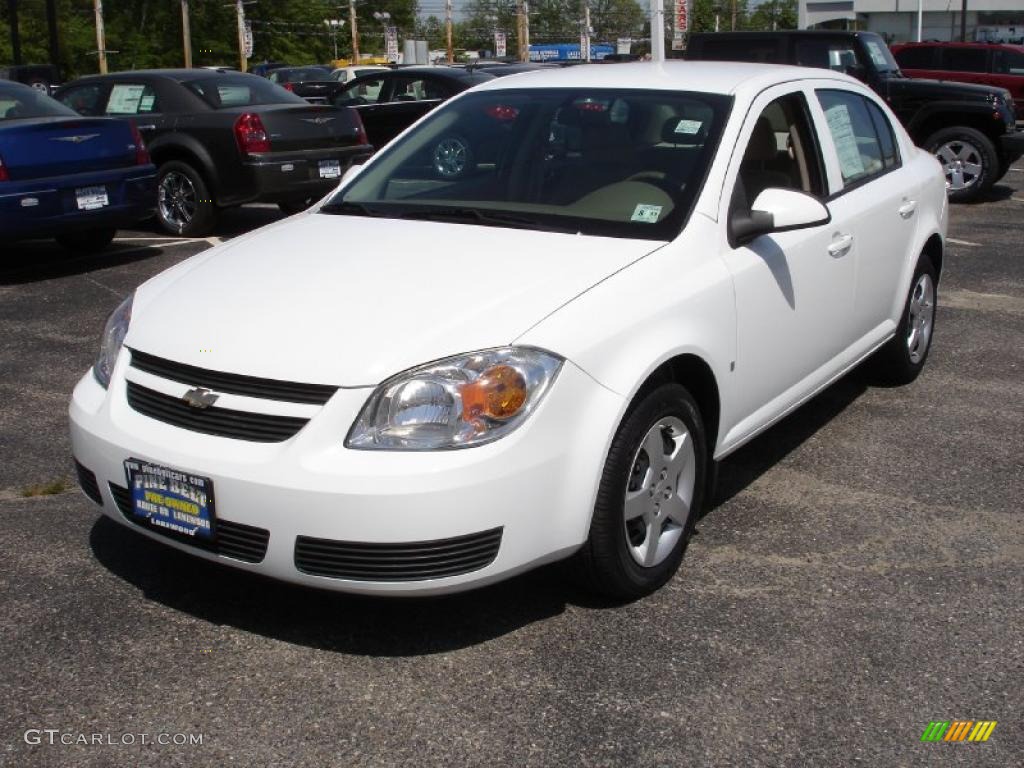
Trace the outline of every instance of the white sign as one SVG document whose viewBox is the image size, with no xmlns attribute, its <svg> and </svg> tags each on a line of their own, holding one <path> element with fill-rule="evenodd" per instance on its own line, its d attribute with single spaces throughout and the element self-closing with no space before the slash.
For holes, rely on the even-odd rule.
<svg viewBox="0 0 1024 768">
<path fill-rule="evenodd" d="M 386 42 L 386 55 L 389 62 L 395 63 L 399 61 L 397 27 L 387 27 L 385 32 Z"/>
<path fill-rule="evenodd" d="M 254 44 L 252 28 L 250 23 L 247 19 L 244 23 L 243 35 L 244 45 L 243 51 L 244 55 L 247 59 L 252 57 L 253 53 L 253 44 Z"/>
<path fill-rule="evenodd" d="M 505 32 L 497 31 L 494 33 L 495 45 L 495 57 L 499 58 L 507 56 L 507 37 Z"/>
<path fill-rule="evenodd" d="M 619 54 L 631 54 L 631 38 L 617 38 L 617 48 L 616 52 Z"/>
</svg>

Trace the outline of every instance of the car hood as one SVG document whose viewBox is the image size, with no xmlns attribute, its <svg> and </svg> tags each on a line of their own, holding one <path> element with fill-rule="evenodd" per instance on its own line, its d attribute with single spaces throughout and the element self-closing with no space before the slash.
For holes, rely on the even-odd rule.
<svg viewBox="0 0 1024 768">
<path fill-rule="evenodd" d="M 597 283 L 660 246 L 659 242 L 430 222 L 309 214 L 273 225 L 206 252 L 154 278 L 138 290 L 125 346 L 176 361 L 214 370 L 290 381 L 367 387 L 405 369 L 450 355 L 508 344 L 553 311 Z"/>
<path fill-rule="evenodd" d="M 926 97 L 930 99 L 953 99 L 972 101 L 987 101 L 994 94 L 1002 94 L 1005 89 L 999 87 L 981 84 L 966 83 L 949 80 L 943 80 L 919 78 L 907 78 L 888 78 L 886 82 L 891 95 L 912 96 Z"/>
</svg>

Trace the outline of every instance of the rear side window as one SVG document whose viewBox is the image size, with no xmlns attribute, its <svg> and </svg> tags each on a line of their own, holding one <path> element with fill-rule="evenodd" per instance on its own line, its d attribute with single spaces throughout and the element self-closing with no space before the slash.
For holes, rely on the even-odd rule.
<svg viewBox="0 0 1024 768">
<path fill-rule="evenodd" d="M 781 39 L 776 40 L 754 39 L 717 39 L 712 37 L 702 39 L 696 53 L 692 58 L 696 60 L 725 61 L 740 61 L 760 63 L 780 63 L 784 60 L 780 50 Z"/>
<path fill-rule="evenodd" d="M 186 87 L 214 109 L 269 104 L 291 103 L 306 104 L 305 100 L 274 84 L 267 80 L 254 75 L 230 75 L 221 77 L 212 77 L 182 83 Z"/>
<path fill-rule="evenodd" d="M 112 86 L 107 102 L 105 114 L 114 116 L 148 114 L 158 111 L 155 92 L 151 85 L 124 83 L 117 83 Z"/>
<path fill-rule="evenodd" d="M 934 69 L 935 65 L 934 58 L 936 49 L 932 46 L 915 46 L 900 50 L 894 54 L 901 68 L 910 69 Z"/>
<path fill-rule="evenodd" d="M 858 94 L 835 90 L 818 90 L 817 96 L 824 111 L 839 163 L 844 189 L 863 182 L 899 164 L 891 128 L 881 138 L 879 128 L 885 128 L 888 123 L 881 111 Z M 873 107 L 877 115 L 870 112 Z M 876 127 L 878 119 L 882 123 Z"/>
<path fill-rule="evenodd" d="M 1019 75 L 1024 77 L 1024 53 L 1007 50 L 999 50 L 994 52 L 993 57 L 993 72 L 1001 74 Z"/>
<path fill-rule="evenodd" d="M 0 84 L 0 123 L 13 120 L 53 116 L 76 116 L 75 112 L 41 92 L 27 87 L 8 87 Z"/>
<path fill-rule="evenodd" d="M 880 144 L 884 169 L 888 170 L 901 164 L 893 130 L 891 124 L 880 108 L 869 100 L 865 99 L 864 101 L 870 116 Z"/>
<path fill-rule="evenodd" d="M 947 47 L 941 50 L 939 69 L 951 71 L 987 73 L 987 53 L 986 49 L 974 48 Z"/>
</svg>

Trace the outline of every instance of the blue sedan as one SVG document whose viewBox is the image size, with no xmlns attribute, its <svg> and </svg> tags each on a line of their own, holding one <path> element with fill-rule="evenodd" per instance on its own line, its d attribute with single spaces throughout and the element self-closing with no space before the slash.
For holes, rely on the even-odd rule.
<svg viewBox="0 0 1024 768">
<path fill-rule="evenodd" d="M 102 118 L 85 118 L 37 90 L 14 82 L 0 82 L 0 243 L 22 239 L 55 237 L 63 246 L 80 251 L 98 251 L 110 243 L 119 227 L 128 227 L 155 214 L 155 170 L 138 130 L 131 122 Z"/>
</svg>

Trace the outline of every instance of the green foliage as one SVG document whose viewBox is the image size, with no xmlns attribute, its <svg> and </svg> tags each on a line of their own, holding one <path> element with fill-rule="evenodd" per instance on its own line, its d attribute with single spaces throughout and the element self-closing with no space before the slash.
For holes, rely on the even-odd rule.
<svg viewBox="0 0 1024 768">
<path fill-rule="evenodd" d="M 466 20 L 457 26 L 456 45 L 467 49 L 482 48 L 493 49 L 493 33 L 495 29 L 504 30 L 508 35 L 508 50 L 510 55 L 516 51 L 516 4 L 507 0 L 471 0 L 465 8 Z M 531 0 L 530 5 L 530 42 L 577 42 L 582 28 L 584 6 L 581 0 Z M 636 0 L 590 0 L 592 39 L 596 42 L 612 42 L 619 37 L 639 37 L 644 34 L 646 19 L 644 10 Z"/>
<path fill-rule="evenodd" d="M 796 29 L 798 24 L 798 10 L 796 0 L 764 0 L 754 11 L 751 15 L 748 28 L 756 30 L 774 30 Z"/>
<path fill-rule="evenodd" d="M 258 4 L 245 6 L 254 33 L 254 51 L 250 64 L 271 59 L 297 64 L 329 61 L 333 56 L 333 36 L 324 19 L 337 18 L 347 22 L 338 32 L 339 55 L 348 56 L 351 52 L 351 33 L 348 23 L 348 5 L 341 0 L 259 0 Z M 110 71 L 184 65 L 180 0 L 108 0 L 104 6 L 107 51 Z M 190 17 L 193 65 L 239 65 L 235 8 L 224 0 L 190 0 Z M 92 0 L 57 0 L 61 66 L 65 79 L 98 71 Z M 383 25 L 372 16 L 374 11 L 390 12 L 392 25 L 399 27 L 401 37 L 412 33 L 416 26 L 417 0 L 358 0 L 357 11 L 361 53 L 384 52 Z M 19 25 L 24 63 L 45 63 L 49 61 L 45 0 L 19 0 Z M 0 65 L 13 61 L 6 1 L 0 5 Z"/>
</svg>

